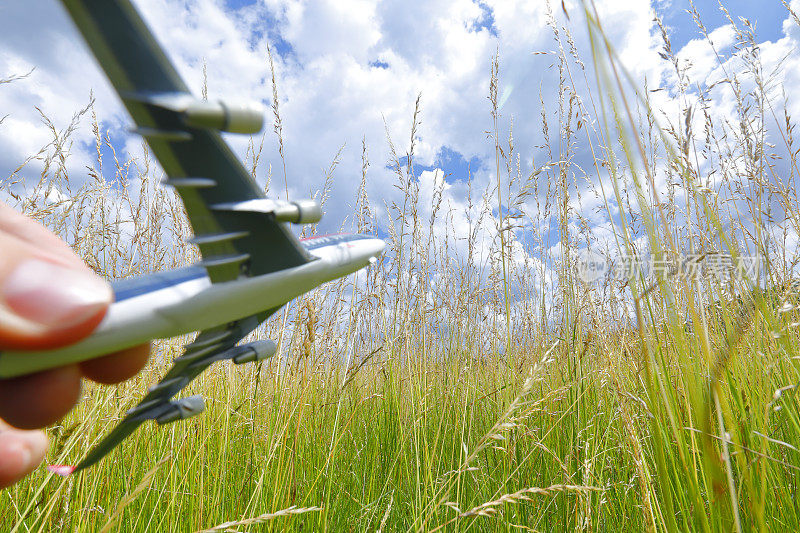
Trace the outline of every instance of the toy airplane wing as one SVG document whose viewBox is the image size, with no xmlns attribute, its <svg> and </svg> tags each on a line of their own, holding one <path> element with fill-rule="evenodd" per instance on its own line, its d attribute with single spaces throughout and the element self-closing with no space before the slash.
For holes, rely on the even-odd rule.
<svg viewBox="0 0 800 533">
<path fill-rule="evenodd" d="M 302 223 L 319 221 L 321 214 L 315 202 L 283 202 L 268 199 L 223 140 L 219 131 L 254 133 L 262 128 L 263 114 L 250 108 L 194 99 L 129 0 L 61 0 L 113 85 L 136 124 L 136 132 L 144 136 L 167 175 L 166 183 L 175 187 L 182 198 L 194 235 L 192 241 L 199 246 L 204 267 L 212 284 L 268 274 L 307 263 L 314 260 L 286 226 L 286 222 Z M 175 361 L 168 373 L 76 467 L 52 467 L 52 471 L 63 474 L 88 467 L 98 461 L 146 420 L 154 420 L 161 424 L 193 416 L 204 410 L 201 397 L 172 400 L 173 396 L 213 363 L 226 358 L 241 363 L 263 359 L 275 354 L 276 346 L 273 341 L 256 341 L 240 347 L 236 344 L 281 306 L 222 325 L 203 330 Z"/>
<path fill-rule="evenodd" d="M 273 356 L 278 346 L 271 340 L 254 341 L 243 346 L 235 345 L 279 308 L 275 308 L 233 323 L 202 331 L 193 342 L 185 347 L 182 355 L 174 360 L 174 365 L 161 381 L 150 389 L 143 399 L 133 408 L 128 411 L 122 421 L 76 466 L 53 466 L 51 471 L 64 475 L 87 468 L 101 459 L 147 420 L 154 420 L 160 425 L 192 417 L 204 411 L 204 402 L 201 396 L 192 396 L 176 400 L 170 399 L 214 362 L 231 359 L 236 365 L 261 360 Z"/>
<path fill-rule="evenodd" d="M 310 258 L 295 236 L 286 227 L 285 222 L 303 223 L 319 221 L 321 214 L 318 206 L 312 201 L 286 202 L 268 199 L 221 137 L 220 131 L 255 133 L 263 126 L 263 111 L 252 107 L 200 100 L 192 95 L 129 0 L 61 0 L 113 85 L 136 124 L 135 132 L 144 137 L 167 175 L 166 183 L 175 187 L 181 196 L 195 236 L 191 241 L 199 246 L 205 267 L 212 282 L 233 280 L 242 275 L 251 276 L 260 275 L 307 263 Z"/>
</svg>

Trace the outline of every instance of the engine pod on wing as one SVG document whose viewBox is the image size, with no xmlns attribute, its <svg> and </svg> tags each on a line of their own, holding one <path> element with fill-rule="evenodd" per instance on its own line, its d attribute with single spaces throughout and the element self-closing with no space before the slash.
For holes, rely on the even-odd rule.
<svg viewBox="0 0 800 533">
<path fill-rule="evenodd" d="M 179 420 L 190 418 L 196 416 L 204 411 L 205 405 L 202 396 L 195 395 L 169 402 L 165 407 L 162 412 L 155 417 L 156 422 L 161 425 Z"/>
<path fill-rule="evenodd" d="M 322 215 L 321 207 L 315 200 L 284 201 L 262 198 L 230 203 L 216 204 L 211 206 L 213 210 L 225 211 L 261 213 L 272 213 L 277 222 L 289 222 L 297 224 L 306 224 L 320 222 Z"/>
<path fill-rule="evenodd" d="M 277 352 L 277 344 L 273 341 L 268 339 L 266 340 L 255 341 L 242 346 L 248 349 L 246 352 L 233 357 L 233 363 L 238 364 L 259 361 L 272 357 Z"/>
<path fill-rule="evenodd" d="M 304 224 L 320 222 L 322 215 L 321 209 L 318 203 L 312 200 L 297 200 L 299 201 L 285 202 L 277 205 L 274 211 L 275 219 L 280 222 L 289 222 L 297 224 Z"/>
<path fill-rule="evenodd" d="M 232 104 L 219 101 L 213 101 L 193 100 L 185 109 L 182 114 L 182 120 L 187 126 L 199 128 L 206 128 L 235 133 L 253 134 L 260 132 L 263 127 L 264 117 L 263 109 L 259 105 L 253 104 Z"/>
</svg>

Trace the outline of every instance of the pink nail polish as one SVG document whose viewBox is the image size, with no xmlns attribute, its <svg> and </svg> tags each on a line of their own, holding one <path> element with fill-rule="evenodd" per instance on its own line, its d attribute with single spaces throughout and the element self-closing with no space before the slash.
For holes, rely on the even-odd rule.
<svg viewBox="0 0 800 533">
<path fill-rule="evenodd" d="M 48 471 L 63 477 L 67 477 L 75 470 L 76 466 L 66 465 L 50 465 L 46 467 Z"/>
</svg>

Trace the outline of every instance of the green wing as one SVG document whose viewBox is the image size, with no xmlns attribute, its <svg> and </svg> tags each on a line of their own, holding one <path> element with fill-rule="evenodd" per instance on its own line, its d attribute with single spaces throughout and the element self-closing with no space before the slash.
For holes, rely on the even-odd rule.
<svg viewBox="0 0 800 533">
<path fill-rule="evenodd" d="M 232 115 L 223 103 L 207 103 L 194 98 L 129 0 L 61 0 L 116 90 L 137 126 L 135 131 L 144 136 L 168 177 L 167 183 L 175 186 L 181 196 L 206 267 L 213 282 L 235 279 L 241 275 L 260 275 L 309 262 L 309 257 L 297 239 L 282 222 L 277 222 L 271 213 L 213 208 L 215 206 L 265 199 L 265 195 L 224 141 L 216 127 L 225 130 Z M 208 118 L 209 109 L 223 110 L 223 115 Z M 187 109 L 196 111 L 195 121 L 187 120 Z M 210 127 L 197 127 L 198 121 Z"/>
<path fill-rule="evenodd" d="M 131 434 L 143 423 L 148 420 L 154 420 L 162 424 L 190 417 L 203 411 L 203 400 L 198 396 L 176 400 L 171 400 L 176 394 L 215 362 L 230 359 L 237 363 L 250 362 L 255 359 L 239 360 L 239 356 L 248 354 L 250 344 L 236 348 L 236 344 L 256 327 L 280 308 L 275 308 L 262 313 L 228 324 L 202 331 L 191 344 L 186 345 L 182 355 L 175 360 L 173 366 L 159 383 L 152 387 L 141 401 L 133 408 L 128 411 L 126 415 L 102 441 L 93 447 L 75 468 L 75 472 L 88 468 L 100 460 Z M 273 351 L 278 347 L 273 343 Z"/>
<path fill-rule="evenodd" d="M 222 103 L 206 103 L 193 97 L 129 0 L 61 0 L 113 85 L 136 124 L 136 131 L 144 136 L 168 177 L 167 183 L 176 187 L 183 201 L 211 282 L 229 281 L 244 275 L 259 275 L 303 264 L 310 260 L 303 247 L 282 221 L 317 221 L 320 213 L 307 203 L 297 202 L 280 206 L 266 199 L 265 195 L 222 139 L 219 130 L 230 131 L 258 130 L 264 118 L 230 109 Z M 203 331 L 184 351 L 167 374 L 86 457 L 75 469 L 80 470 L 94 464 L 147 420 L 165 423 L 195 415 L 203 409 L 200 398 L 171 399 L 186 385 L 216 361 L 227 359 L 240 363 L 270 356 L 275 346 L 256 351 L 253 343 L 243 346 L 235 345 L 278 308 L 260 314 Z"/>
</svg>

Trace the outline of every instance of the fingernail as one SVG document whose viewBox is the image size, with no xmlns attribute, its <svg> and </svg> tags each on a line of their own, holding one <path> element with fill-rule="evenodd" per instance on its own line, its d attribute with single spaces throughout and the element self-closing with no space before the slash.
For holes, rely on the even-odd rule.
<svg viewBox="0 0 800 533">
<path fill-rule="evenodd" d="M 43 431 L 35 430 L 37 431 L 15 431 L 17 438 L 25 445 L 31 456 L 31 460 L 36 462 L 37 464 L 45 454 L 48 444 L 48 439 Z"/>
<path fill-rule="evenodd" d="M 0 433 L 0 484 L 7 485 L 1 482 L 10 479 L 14 479 L 32 470 L 43 458 L 49 441 L 42 431 L 31 431 L 5 430 Z"/>
<path fill-rule="evenodd" d="M 16 478 L 31 470 L 33 459 L 33 454 L 28 446 L 14 435 L 9 434 L 0 438 L 0 480 L 7 478 Z"/>
<path fill-rule="evenodd" d="M 90 271 L 86 270 L 73 269 L 38 259 L 30 259 L 21 263 L 6 280 L 2 288 L 2 298 L 7 308 L 22 318 L 49 328 L 65 328 L 82 323 L 96 315 L 111 302 L 112 294 L 108 284 Z"/>
</svg>

